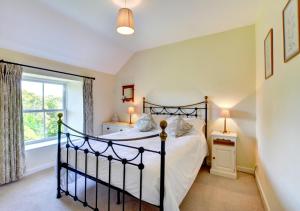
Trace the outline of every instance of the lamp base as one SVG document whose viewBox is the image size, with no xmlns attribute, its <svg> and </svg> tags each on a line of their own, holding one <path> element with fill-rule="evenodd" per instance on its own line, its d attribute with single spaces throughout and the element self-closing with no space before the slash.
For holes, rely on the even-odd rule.
<svg viewBox="0 0 300 211">
<path fill-rule="evenodd" d="M 224 134 L 228 133 L 227 129 L 226 118 L 224 118 L 224 127 L 223 134 Z"/>
<path fill-rule="evenodd" d="M 129 124 L 132 124 L 132 118 L 130 113 L 129 117 L 130 121 L 129 119 Z"/>
</svg>

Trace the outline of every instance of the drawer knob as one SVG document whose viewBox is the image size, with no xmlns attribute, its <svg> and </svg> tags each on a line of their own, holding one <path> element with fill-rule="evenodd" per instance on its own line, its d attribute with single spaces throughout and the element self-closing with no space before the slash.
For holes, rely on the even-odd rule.
<svg viewBox="0 0 300 211">
<path fill-rule="evenodd" d="M 107 127 L 107 131 L 108 130 L 111 128 Z"/>
<path fill-rule="evenodd" d="M 212 158 L 215 159 L 215 157 Z"/>
<path fill-rule="evenodd" d="M 120 131 L 123 131 L 123 129 L 120 129 Z"/>
</svg>

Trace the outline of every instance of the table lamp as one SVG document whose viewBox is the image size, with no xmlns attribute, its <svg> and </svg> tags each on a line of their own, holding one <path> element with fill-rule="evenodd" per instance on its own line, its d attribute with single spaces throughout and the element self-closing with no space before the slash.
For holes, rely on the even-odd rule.
<svg viewBox="0 0 300 211">
<path fill-rule="evenodd" d="M 128 107 L 129 118 L 130 118 L 129 124 L 132 124 L 132 115 L 134 112 L 134 107 L 130 106 L 131 107 Z"/>
<path fill-rule="evenodd" d="M 224 134 L 228 132 L 227 129 L 226 121 L 228 117 L 229 119 L 230 117 L 230 111 L 227 109 L 222 109 L 221 113 L 221 117 L 225 118 L 224 119 L 224 128 L 223 132 Z"/>
</svg>

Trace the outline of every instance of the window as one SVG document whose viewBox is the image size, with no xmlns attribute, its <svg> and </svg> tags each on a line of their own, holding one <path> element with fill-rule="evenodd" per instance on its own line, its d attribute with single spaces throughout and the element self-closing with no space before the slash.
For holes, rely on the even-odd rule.
<svg viewBox="0 0 300 211">
<path fill-rule="evenodd" d="M 58 81 L 59 82 L 54 81 L 41 79 L 37 78 L 24 78 L 22 81 L 22 90 L 23 112 L 24 136 L 25 143 L 33 143 L 55 139 L 57 135 L 57 114 L 60 112 L 64 114 L 64 119 L 66 119 L 66 108 L 65 83 Z"/>
</svg>

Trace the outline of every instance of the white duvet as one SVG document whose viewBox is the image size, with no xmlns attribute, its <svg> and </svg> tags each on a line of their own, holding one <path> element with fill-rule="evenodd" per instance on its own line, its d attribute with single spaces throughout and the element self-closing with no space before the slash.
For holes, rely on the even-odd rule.
<svg viewBox="0 0 300 211">
<path fill-rule="evenodd" d="M 203 133 L 194 130 L 190 133 L 178 138 L 168 136 L 166 143 L 166 160 L 165 183 L 165 190 L 164 207 L 166 211 L 178 211 L 181 203 L 194 181 L 197 175 L 202 163 L 208 152 L 206 139 Z M 143 171 L 143 184 L 142 200 L 159 206 L 160 180 L 160 155 L 149 152 L 144 152 L 143 159 L 143 163 L 145 167 Z M 139 184 L 139 169 L 135 166 L 126 164 L 126 191 L 138 198 L 140 189 Z M 129 129 L 131 130 L 101 136 L 105 138 L 118 139 L 141 137 L 159 133 L 159 131 L 144 132 L 140 132 L 136 129 Z M 123 164 L 117 161 L 112 161 L 111 178 L 111 184 L 122 189 L 123 185 Z M 160 151 L 160 137 L 154 138 L 120 143 L 140 147 L 151 150 Z M 98 178 L 108 183 L 108 163 L 107 158 L 99 157 L 99 174 Z M 131 149 L 114 145 L 115 150 L 120 157 L 130 159 L 134 157 L 138 153 L 136 149 Z M 88 154 L 88 164 L 87 173 L 92 176 L 96 177 L 96 157 L 92 154 Z M 78 169 L 83 172 L 85 168 L 85 153 L 78 151 Z M 89 141 L 94 150 L 102 151 L 106 148 L 107 144 L 101 142 Z M 69 164 L 74 167 L 75 165 L 75 155 L 74 150 L 69 150 Z M 66 162 L 66 150 L 62 150 L 62 162 Z M 116 158 L 116 157 L 110 148 L 104 155 L 111 155 Z M 139 157 L 134 161 L 137 165 L 140 161 Z M 84 145 L 83 149 L 89 147 Z"/>
</svg>

